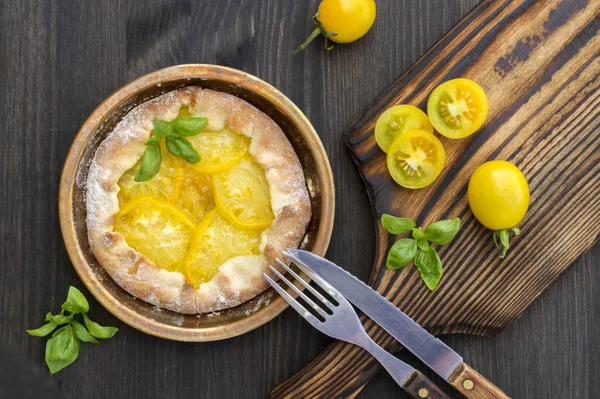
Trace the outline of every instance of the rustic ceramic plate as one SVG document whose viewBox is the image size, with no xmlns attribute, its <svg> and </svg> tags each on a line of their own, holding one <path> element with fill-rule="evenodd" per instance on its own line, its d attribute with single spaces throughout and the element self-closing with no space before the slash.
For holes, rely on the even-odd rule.
<svg viewBox="0 0 600 399">
<path fill-rule="evenodd" d="M 266 82 L 240 71 L 216 65 L 180 65 L 152 72 L 124 86 L 105 100 L 91 115 L 78 132 L 68 154 L 62 174 L 59 193 L 59 211 L 62 234 L 71 260 L 82 281 L 99 302 L 118 318 L 135 328 L 159 337 L 183 341 L 209 341 L 223 339 L 242 334 L 266 323 L 285 309 L 288 305 L 271 289 L 238 307 L 211 314 L 199 315 L 185 315 L 158 308 L 134 297 L 122 289 L 113 281 L 99 264 L 91 252 L 87 238 L 85 199 L 85 185 L 90 162 L 99 145 L 125 115 L 137 105 L 172 90 L 191 85 L 196 85 L 228 93 L 244 99 L 271 117 L 283 130 L 298 155 L 304 170 L 312 203 L 312 220 L 300 246 L 323 256 L 329 244 L 334 218 L 334 183 L 328 159 L 317 133 L 302 112 L 284 95 Z"/>
</svg>

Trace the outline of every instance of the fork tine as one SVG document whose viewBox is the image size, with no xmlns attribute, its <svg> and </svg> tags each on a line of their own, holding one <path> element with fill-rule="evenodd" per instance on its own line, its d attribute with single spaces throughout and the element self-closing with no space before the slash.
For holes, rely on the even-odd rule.
<svg viewBox="0 0 600 399">
<path fill-rule="evenodd" d="M 269 269 L 273 272 L 287 285 L 291 288 L 310 306 L 318 313 L 324 318 L 327 318 L 329 315 L 320 307 L 313 301 L 309 298 L 283 275 L 272 266 L 270 264 Z"/>
<path fill-rule="evenodd" d="M 316 290 L 312 287 L 303 279 L 288 266 L 278 258 L 275 258 L 276 262 L 295 278 L 298 281 L 310 292 L 320 301 L 325 305 L 329 307 L 333 307 L 334 305 Z"/>
<path fill-rule="evenodd" d="M 288 294 L 286 290 L 284 289 L 265 273 L 262 273 L 264 277 L 275 290 L 303 317 L 316 328 L 320 329 L 319 325 L 323 323 L 322 322 L 296 301 L 292 296 Z"/>
<path fill-rule="evenodd" d="M 299 259 L 289 252 L 285 250 L 281 252 L 290 260 L 293 261 L 296 265 L 301 270 L 306 274 L 319 286 L 323 289 L 334 299 L 339 302 L 341 297 L 338 291 L 327 282 L 315 273 L 301 261 Z"/>
</svg>

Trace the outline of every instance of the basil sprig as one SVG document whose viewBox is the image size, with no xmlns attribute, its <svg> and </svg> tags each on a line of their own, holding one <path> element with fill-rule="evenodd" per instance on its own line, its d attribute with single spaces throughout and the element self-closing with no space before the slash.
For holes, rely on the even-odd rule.
<svg viewBox="0 0 600 399">
<path fill-rule="evenodd" d="M 46 342 L 45 359 L 49 370 L 53 374 L 73 363 L 78 357 L 81 342 L 98 343 L 97 338 L 108 339 L 115 335 L 118 329 L 114 327 L 104 327 L 90 320 L 86 314 L 89 310 L 89 304 L 84 295 L 77 288 L 70 286 L 67 299 L 61 306 L 62 310 L 58 315 L 53 315 L 49 312 L 46 316 L 48 323 L 38 329 L 26 330 L 31 336 L 43 337 L 48 335 L 54 331 L 51 338 Z M 73 317 L 78 314 L 82 315 L 85 326 Z"/>
<path fill-rule="evenodd" d="M 196 163 L 201 160 L 200 156 L 190 143 L 185 137 L 193 136 L 203 131 L 206 127 L 208 123 L 208 119 L 203 117 L 181 116 L 170 122 L 158 119 L 154 121 L 154 127 L 152 136 L 145 143 L 147 147 L 144 152 L 142 158 L 140 168 L 134 179 L 137 182 L 144 182 L 152 179 L 159 171 L 162 159 L 159 141 L 164 138 L 169 152 L 175 156 L 185 159 L 188 163 Z"/>
<path fill-rule="evenodd" d="M 442 263 L 435 249 L 430 244 L 444 245 L 453 240 L 460 228 L 460 219 L 442 220 L 428 225 L 424 230 L 416 227 L 416 223 L 410 219 L 395 217 L 384 213 L 381 218 L 381 223 L 385 230 L 392 234 L 401 234 L 407 232 L 412 232 L 412 238 L 402 238 L 396 241 L 389 251 L 386 263 L 387 269 L 399 269 L 413 261 L 422 279 L 430 290 L 435 290 L 443 274 Z"/>
</svg>

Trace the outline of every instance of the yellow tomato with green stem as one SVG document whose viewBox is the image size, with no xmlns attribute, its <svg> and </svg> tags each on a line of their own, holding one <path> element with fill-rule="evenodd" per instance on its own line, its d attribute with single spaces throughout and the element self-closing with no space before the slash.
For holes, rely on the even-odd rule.
<svg viewBox="0 0 600 399">
<path fill-rule="evenodd" d="M 515 235 L 520 235 L 520 230 L 517 226 L 523 219 L 529 207 L 530 196 L 528 184 L 524 175 L 516 166 L 509 162 L 500 160 L 493 160 L 480 165 L 474 172 L 470 179 L 468 186 L 468 202 L 473 213 L 481 224 L 494 231 L 493 236 L 496 246 L 500 240 L 501 252 L 501 257 L 505 256 L 509 248 L 510 231 Z"/>
<path fill-rule="evenodd" d="M 328 50 L 332 48 L 327 46 L 327 41 L 331 40 L 337 43 L 349 43 L 357 40 L 366 34 L 370 29 L 374 22 L 376 15 L 376 6 L 374 0 L 323 0 L 320 5 L 318 11 L 313 18 L 316 27 L 304 43 L 293 52 L 294 55 L 306 48 L 317 36 L 322 35 L 325 39 L 325 46 Z"/>
</svg>

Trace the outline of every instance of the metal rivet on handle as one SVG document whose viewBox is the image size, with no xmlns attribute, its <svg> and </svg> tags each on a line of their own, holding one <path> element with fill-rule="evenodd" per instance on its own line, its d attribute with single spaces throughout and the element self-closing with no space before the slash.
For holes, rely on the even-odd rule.
<svg viewBox="0 0 600 399">
<path fill-rule="evenodd" d="M 423 398 L 427 398 L 429 393 L 427 389 L 423 388 L 420 388 L 418 392 L 419 397 Z"/>
<path fill-rule="evenodd" d="M 470 390 L 473 389 L 474 385 L 474 382 L 471 380 L 468 379 L 463 381 L 463 386 L 466 390 Z"/>
</svg>

